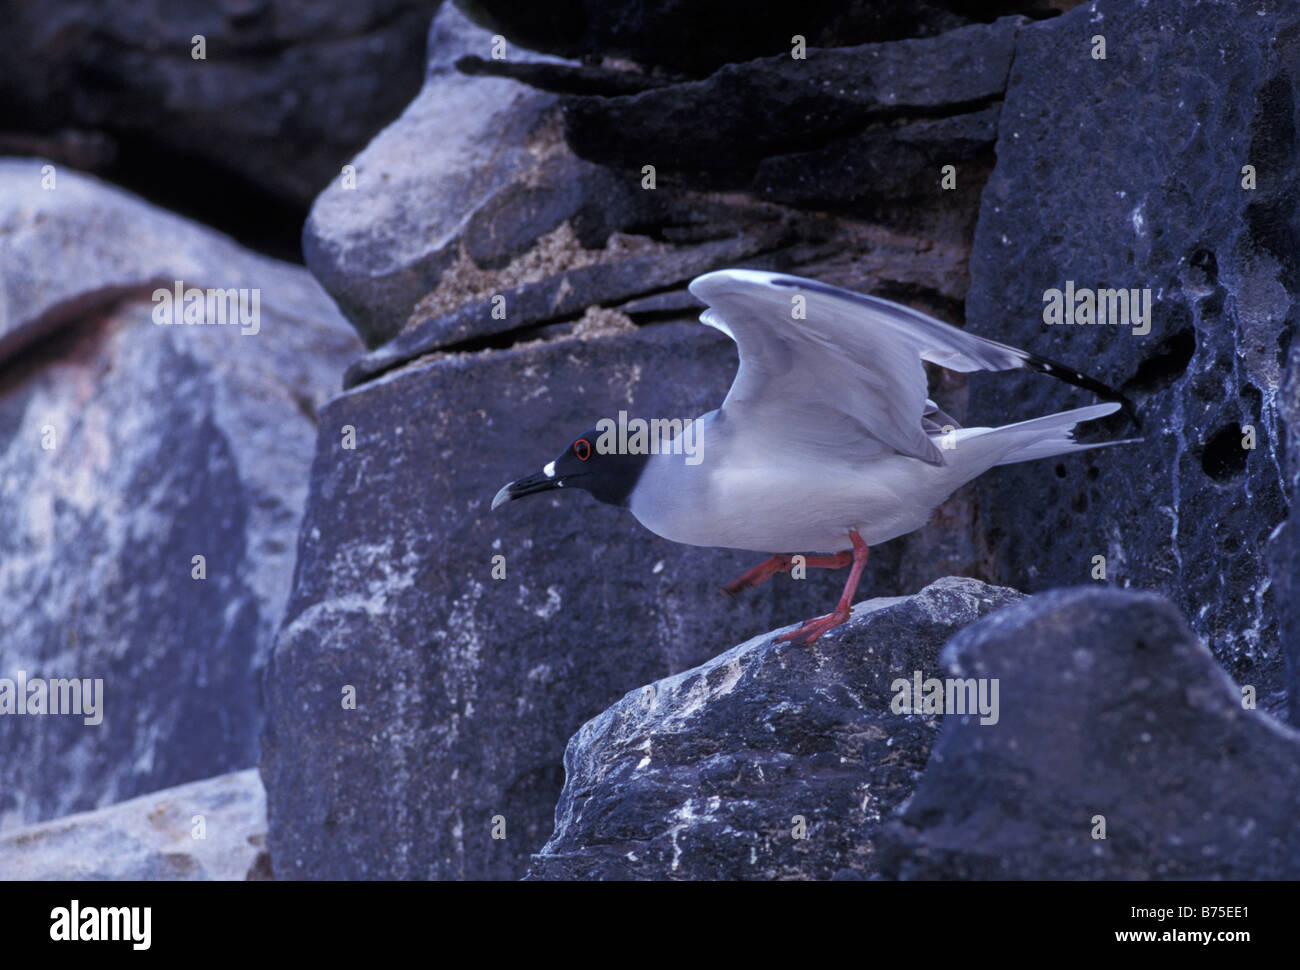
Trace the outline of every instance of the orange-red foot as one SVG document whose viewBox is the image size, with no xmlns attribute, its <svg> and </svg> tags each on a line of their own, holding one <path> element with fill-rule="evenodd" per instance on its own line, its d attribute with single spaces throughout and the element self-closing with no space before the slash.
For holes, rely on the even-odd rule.
<svg viewBox="0 0 1300 970">
<path fill-rule="evenodd" d="M 837 609 L 828 615 L 807 620 L 801 627 L 779 637 L 777 642 L 789 642 L 805 646 L 812 644 L 823 634 L 847 621 L 851 615 L 851 609 L 841 607 Z"/>
</svg>

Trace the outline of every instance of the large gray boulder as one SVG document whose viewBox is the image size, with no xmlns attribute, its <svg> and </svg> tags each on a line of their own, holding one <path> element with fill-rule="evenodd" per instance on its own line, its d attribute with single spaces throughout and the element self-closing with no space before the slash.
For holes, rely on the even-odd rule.
<svg viewBox="0 0 1300 970">
<path fill-rule="evenodd" d="M 992 578 L 1031 590 L 1090 581 L 1096 556 L 1104 556 L 1110 585 L 1158 590 L 1171 598 L 1237 681 L 1255 685 L 1271 711 L 1283 707 L 1283 651 L 1300 649 L 1295 619 L 1279 643 L 1279 608 L 1288 612 L 1295 554 L 1282 551 L 1272 577 L 1262 550 L 1288 510 L 1276 398 L 1296 321 L 1297 234 L 1300 144 L 1297 140 L 1298 15 L 1294 6 L 1227 3 L 1202 6 L 1099 0 L 1020 31 L 999 129 L 996 166 L 984 192 L 972 258 L 966 324 L 973 330 L 1080 366 L 1134 397 L 1144 420 L 1145 443 L 1058 463 L 1036 462 L 993 471 L 976 485 Z M 1138 336 L 1133 326 L 1045 325 L 1044 294 L 1072 283 L 1079 288 L 1147 288 L 1151 297 L 1150 333 Z M 1039 377 L 998 376 L 971 381 L 971 412 L 1029 416 L 1062 408 L 1061 385 Z M 1105 60 L 1093 59 L 1097 35 L 1105 38 Z M 1254 166 L 1255 188 L 1244 187 L 1246 165 Z M 1245 425 L 1253 429 L 1255 448 L 1244 449 Z"/>
<path fill-rule="evenodd" d="M 555 832 L 532 860 L 529 879 L 797 879 L 868 878 L 879 872 L 875 843 L 884 823 L 912 790 L 925 765 L 941 719 L 932 713 L 900 713 L 894 681 L 942 676 L 937 657 L 944 641 L 965 625 L 1021 597 L 1012 590 L 950 576 L 912 596 L 861 601 L 848 622 L 807 647 L 778 643 L 776 631 L 755 637 L 700 666 L 630 692 L 572 736 L 565 755 L 566 782 L 555 813 Z"/>
<path fill-rule="evenodd" d="M 100 809 L 0 833 L 0 872 L 6 880 L 104 881 L 109 880 L 258 880 L 271 878 L 269 858 L 265 848 L 266 826 L 265 795 L 255 768 L 159 791 Z"/>
<path fill-rule="evenodd" d="M 0 158 L 0 199 L 3 203 L 0 243 L 0 363 L 8 360 L 26 348 L 64 329 L 87 330 L 86 320 L 121 302 L 137 302 L 151 308 L 155 288 L 172 288 L 178 279 L 196 287 L 266 288 L 268 307 L 302 305 L 305 314 L 322 315 L 331 326 L 339 317 L 312 278 L 297 268 L 252 254 L 227 237 L 167 211 L 142 203 L 138 197 L 94 178 L 42 160 Z M 312 367 L 314 357 L 294 366 Z M 182 329 L 191 336 L 205 330 Z M 251 343 L 261 347 L 269 338 Z"/>
<path fill-rule="evenodd" d="M 0 401 L 0 678 L 103 680 L 102 721 L 67 715 L 0 716 L 0 825 L 35 822 L 255 764 L 260 717 L 259 678 L 288 592 L 318 408 L 360 345 L 320 288 L 300 269 L 246 253 L 224 238 L 71 171 L 59 171 L 53 191 L 43 188 L 40 162 L 0 162 L 0 249 L 0 346 L 4 351 Z M 161 326 L 154 323 L 154 288 L 172 289 L 176 279 L 194 287 L 260 291 L 255 334 L 251 325 Z M 195 578 L 195 556 L 203 556 L 204 579 Z"/>
<path fill-rule="evenodd" d="M 367 343 L 374 344 L 397 334 L 419 300 L 429 294 L 458 257 L 463 244 L 478 249 L 473 239 L 482 233 L 494 237 L 493 253 L 509 261 L 521 243 L 553 229 L 567 216 L 578 189 L 548 156 L 547 118 L 555 100 L 509 80 L 463 76 L 454 66 L 455 59 L 468 53 L 490 55 L 493 35 L 470 24 L 450 3 L 440 10 L 428 34 L 428 74 L 419 96 L 352 161 L 356 184 L 337 179 L 316 199 L 302 235 L 306 264 L 357 326 Z M 502 209 L 513 209 L 526 199 L 531 212 L 513 212 L 514 224 L 499 225 Z M 514 58 L 533 60 L 526 52 L 511 51 Z"/>
<path fill-rule="evenodd" d="M 998 680 L 1002 716 L 992 725 L 965 716 L 947 719 L 919 786 L 881 842 L 883 871 L 890 877 L 924 879 L 1300 879 L 1300 732 L 1254 708 L 1251 693 L 1234 684 L 1168 601 L 1160 596 L 1078 587 L 1034 596 L 963 630 L 944 648 L 943 659 L 951 676 Z"/>
</svg>

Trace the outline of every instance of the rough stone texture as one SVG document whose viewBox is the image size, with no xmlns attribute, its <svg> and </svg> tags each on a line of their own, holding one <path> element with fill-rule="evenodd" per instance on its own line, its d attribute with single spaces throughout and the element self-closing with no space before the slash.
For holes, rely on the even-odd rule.
<svg viewBox="0 0 1300 970">
<path fill-rule="evenodd" d="M 269 860 L 265 848 L 266 826 L 265 794 L 255 768 L 159 791 L 102 809 L 8 831 L 0 836 L 0 873 L 8 880 L 237 880 L 270 878 Z"/>
<path fill-rule="evenodd" d="M 683 288 L 693 276 L 798 241 L 813 247 L 845 234 L 844 227 L 819 225 L 792 232 L 779 209 L 646 192 L 638 182 L 576 158 L 564 144 L 559 100 L 511 80 L 462 74 L 453 64 L 467 52 L 489 52 L 492 39 L 448 5 L 435 20 L 430 33 L 430 68 L 425 88 L 404 114 L 355 159 L 356 188 L 335 184 L 319 197 L 303 232 L 306 262 L 370 345 L 391 342 L 360 370 L 367 376 L 421 353 L 508 330 L 576 318 L 591 304 L 614 304 L 673 285 Z M 478 307 L 498 292 L 507 298 L 508 317 L 500 321 Z M 524 66 L 536 57 L 520 51 L 511 56 Z"/>
<path fill-rule="evenodd" d="M 260 715 L 258 682 L 288 591 L 318 407 L 360 345 L 328 299 L 302 270 L 244 253 L 216 234 L 181 224 L 135 199 L 66 172 L 54 192 L 41 191 L 38 162 L 0 164 L 0 301 L 8 346 L 44 337 L 3 362 L 0 384 L 0 676 L 103 678 L 104 722 L 89 727 L 77 716 L 0 716 L 0 826 L 38 821 L 254 764 Z M 193 287 L 261 288 L 260 331 L 254 336 L 229 326 L 156 326 L 150 296 L 158 277 L 174 273 Z M 206 581 L 191 579 L 194 555 L 206 556 Z M 68 207 L 80 212 L 80 232 Z"/>
<path fill-rule="evenodd" d="M 956 676 L 999 679 L 1000 719 L 990 726 L 965 716 L 948 718 L 917 791 L 881 840 L 881 863 L 888 877 L 937 879 L 1295 879 L 1300 876 L 1300 733 L 1260 711 L 1243 709 L 1243 695 L 1164 597 L 1093 588 L 1055 591 L 1030 598 L 961 631 L 943 650 L 943 661 Z M 1097 815 L 1105 817 L 1105 840 L 1092 838 Z"/>
<path fill-rule="evenodd" d="M 967 579 L 945 578 L 910 597 L 859 602 L 849 623 L 806 647 L 774 642 L 775 633 L 763 634 L 697 667 L 634 691 L 582 727 L 570 741 L 565 756 L 566 783 L 555 813 L 555 833 L 532 861 L 531 879 L 792 879 L 867 878 L 878 873 L 874 842 L 885 820 L 914 788 L 939 727 L 935 715 L 893 713 L 893 680 L 939 676 L 938 651 L 950 634 L 985 614 L 1020 598 L 1017 592 Z M 793 838 L 798 815 L 804 819 L 806 838 Z"/>
<path fill-rule="evenodd" d="M 1275 400 L 1295 319 L 1300 246 L 1296 81 L 1299 64 L 1295 7 L 1230 3 L 1197 6 L 1101 1 L 1021 30 L 1000 123 L 996 168 L 985 189 L 972 260 L 967 326 L 1006 342 L 1075 363 L 1134 397 L 1144 418 L 1146 443 L 1051 465 L 1038 462 L 995 470 L 976 485 L 991 579 L 1030 590 L 1088 581 L 1094 555 L 1105 555 L 1109 583 L 1158 590 L 1171 597 L 1237 681 L 1257 685 L 1268 710 L 1281 709 L 1283 690 L 1277 604 L 1262 549 L 1286 511 Z M 1043 322 L 1044 293 L 1071 280 L 1079 287 L 1149 288 L 1154 302 L 1151 332 L 1137 337 L 1125 327 L 1047 326 Z M 1058 383 L 1038 377 L 1001 376 L 971 379 L 970 412 L 1029 415 L 1061 409 L 1070 400 Z M 1091 59 L 1091 37 L 1106 36 L 1106 60 Z M 1258 189 L 1242 189 L 1243 165 L 1257 169 Z M 1257 432 L 1255 451 L 1241 448 L 1243 424 Z"/>
<path fill-rule="evenodd" d="M 300 270 L 253 256 L 224 236 L 161 209 L 141 203 L 137 197 L 94 178 L 66 170 L 55 171 L 52 190 L 43 187 L 42 161 L 0 158 L 0 363 L 55 331 L 125 299 L 149 301 L 155 287 L 171 288 L 178 279 L 197 287 L 267 288 L 266 300 L 281 299 L 286 309 L 300 303 L 307 312 L 327 313 L 333 321 L 337 316 L 315 282 Z"/>
<path fill-rule="evenodd" d="M 568 337 L 497 351 L 442 356 L 398 370 L 334 399 L 323 413 L 293 592 L 268 671 L 262 769 L 268 792 L 272 854 L 277 876 L 325 878 L 518 878 L 552 829 L 565 743 L 578 727 L 633 688 L 694 665 L 757 632 L 827 611 L 841 587 L 844 574 L 813 570 L 803 582 L 781 577 L 734 601 L 718 588 L 757 560 L 748 554 L 676 545 L 644 531 L 626 511 L 599 504 L 580 490 L 520 500 L 489 514 L 490 499 L 502 484 L 539 468 L 601 415 L 695 415 L 720 400 L 735 360 L 728 341 L 698 326 L 667 324 L 590 340 Z M 491 840 L 492 816 L 507 819 L 507 840 Z M 357 449 L 343 450 L 341 429 L 357 428 Z M 357 710 L 342 707 L 344 685 L 356 686 Z M 505 556 L 506 579 L 491 578 L 495 555 Z"/>
<path fill-rule="evenodd" d="M 1300 634 L 1300 525 L 1295 518 L 1288 518 L 1275 529 L 1266 548 L 1267 562 L 1278 620 L 1278 630 L 1284 656 L 1284 686 L 1288 701 L 1288 716 L 1292 724 L 1300 725 Z M 1279 426 L 1283 436 L 1281 446 L 1288 501 L 1292 508 L 1300 498 L 1300 343 L 1290 348 L 1286 377 L 1277 400 Z"/>
<path fill-rule="evenodd" d="M 875 123 L 870 138 L 855 142 L 858 152 L 899 136 L 887 122 L 937 115 L 958 115 L 982 108 L 1003 96 L 1017 34 L 1025 20 L 1007 17 L 994 24 L 966 27 L 931 38 L 810 51 L 806 59 L 792 59 L 789 54 L 724 66 L 707 79 L 619 97 L 570 98 L 566 103 L 566 139 L 579 156 L 603 164 L 637 170 L 650 162 L 661 171 L 711 179 L 722 185 L 745 186 L 759 163 L 770 156 L 795 155 L 809 183 L 818 182 L 817 150 L 836 152 L 839 141 Z M 993 142 L 993 128 L 987 125 L 984 144 Z"/>
<path fill-rule="evenodd" d="M 56 0 L 44 4 L 5 4 L 5 41 L 0 54 L 0 128 L 48 131 L 66 127 L 129 144 L 140 165 L 151 164 L 150 155 L 167 153 L 233 171 L 252 183 L 305 205 L 339 170 L 340 166 L 407 102 L 419 89 L 426 28 L 439 0 L 369 0 L 321 3 L 316 0 L 267 0 L 251 3 L 186 4 L 182 13 L 166 0 L 107 2 L 100 0 Z M 191 58 L 193 36 L 206 39 L 206 60 Z"/>
<path fill-rule="evenodd" d="M 415 353 L 493 337 L 504 331 L 570 321 L 594 303 L 607 307 L 684 287 L 693 276 L 727 265 L 768 265 L 912 300 L 951 318 L 958 313 L 967 282 L 965 260 L 982 180 L 990 168 L 995 102 L 1005 79 L 1015 20 L 959 32 L 958 40 L 893 51 L 879 44 L 858 59 L 822 51 L 784 78 L 782 145 L 767 143 L 745 163 L 758 171 L 750 193 L 712 191 L 712 179 L 665 169 L 663 185 L 643 189 L 639 154 L 631 168 L 608 168 L 576 157 L 565 140 L 564 109 L 591 112 L 599 142 L 615 145 L 644 135 L 657 146 L 713 143 L 709 132 L 737 103 L 727 85 L 714 107 L 665 132 L 657 101 L 622 98 L 561 99 L 503 78 L 458 72 L 455 63 L 490 52 L 492 38 L 448 6 L 436 17 L 430 36 L 430 73 L 425 88 L 409 109 L 356 159 L 356 189 L 334 184 L 317 200 L 303 234 L 307 263 L 371 346 L 400 341 L 360 369 L 366 377 L 412 355 L 410 331 L 423 328 Z M 827 111 L 840 121 L 896 111 L 872 97 L 899 97 L 928 116 L 903 125 L 862 124 L 824 145 L 829 129 L 810 137 L 796 116 L 830 76 L 854 77 L 861 84 Z M 667 96 L 689 114 L 714 96 L 713 81 L 667 87 L 646 96 Z M 961 165 L 957 192 L 939 189 L 938 161 Z M 474 306 L 498 294 L 508 297 L 508 318 L 497 320 Z M 515 51 L 512 67 L 574 67 Z M 736 68 L 752 87 L 762 80 L 751 65 Z M 906 82 L 908 64 L 927 80 Z M 863 214 L 888 216 L 875 226 L 862 221 Z M 899 247 L 911 250 L 907 259 L 889 258 Z M 958 70 L 960 83 L 943 80 Z"/>
<path fill-rule="evenodd" d="M 959 199 L 974 195 L 968 190 L 979 187 L 989 166 L 1000 107 L 995 104 L 983 109 L 947 117 L 879 128 L 854 137 L 838 139 L 821 148 L 764 158 L 758 165 L 751 184 L 755 194 L 764 199 L 809 208 L 822 207 L 870 213 L 887 212 L 887 206 L 907 201 L 919 204 L 932 200 L 944 166 L 952 165 L 958 175 Z"/>
<path fill-rule="evenodd" d="M 814 0 L 797 4 L 776 0 L 666 0 L 652 4 L 601 0 L 569 0 L 537 6 L 502 0 L 457 0 L 459 6 L 480 24 L 534 49 L 569 57 L 626 58 L 644 65 L 695 75 L 706 74 L 725 63 L 790 52 L 792 36 L 803 36 L 811 47 L 839 46 L 936 34 L 976 20 L 991 20 L 1002 14 L 1073 5 L 1070 0 L 1013 2 L 994 0 L 861 0 L 847 4 L 839 0 Z"/>
<path fill-rule="evenodd" d="M 1294 166 L 1296 143 L 1296 85 L 1292 83 L 1300 61 L 1300 42 L 1294 29 L 1278 39 L 1286 68 L 1265 90 L 1261 100 L 1276 117 L 1276 124 L 1258 131 L 1251 150 L 1263 160 L 1256 167 L 1279 173 L 1255 191 L 1262 194 L 1258 202 L 1247 211 L 1267 250 L 1248 263 L 1249 268 L 1278 266 L 1277 277 L 1290 304 L 1285 315 L 1289 324 L 1297 316 L 1293 294 L 1300 291 L 1300 272 L 1295 255 L 1295 243 L 1300 232 L 1295 196 L 1300 188 Z M 1284 674 L 1290 721 L 1300 726 L 1300 525 L 1293 514 L 1273 531 L 1266 550 L 1272 596 L 1284 658 Z M 1276 397 L 1278 451 L 1289 508 L 1295 509 L 1300 501 L 1300 345 L 1292 340 L 1286 351 L 1285 377 Z M 1278 347 L 1295 333 L 1292 326 L 1287 327 Z M 1282 296 L 1275 285 L 1268 288 L 1279 302 Z M 1288 104 L 1291 121 L 1287 122 Z"/>
<path fill-rule="evenodd" d="M 661 250 L 628 257 L 615 263 L 597 263 L 555 273 L 541 280 L 507 288 L 491 297 L 467 302 L 449 314 L 413 319 L 407 330 L 356 362 L 345 375 L 345 387 L 355 386 L 401 364 L 442 349 L 472 346 L 503 335 L 511 342 L 559 332 L 552 327 L 565 327 L 589 307 L 619 303 L 643 294 L 660 294 L 666 287 L 683 286 L 695 277 L 702 255 L 711 264 L 720 266 L 732 261 L 727 258 L 751 254 L 759 247 L 754 240 L 719 240 L 707 247 L 707 253 Z M 493 315 L 494 301 L 498 295 L 504 300 L 505 315 Z M 692 309 L 699 309 L 698 301 L 691 297 Z"/>
<path fill-rule="evenodd" d="M 559 171 L 546 146 L 545 125 L 555 96 L 539 93 L 510 80 L 462 75 L 453 64 L 466 53 L 490 54 L 492 35 L 473 26 L 449 3 L 438 12 L 428 36 L 429 62 L 424 88 L 398 119 L 350 163 L 356 168 L 355 189 L 336 180 L 317 198 L 303 232 L 305 262 L 371 345 L 396 335 L 417 301 L 426 295 L 458 257 L 463 237 L 487 234 L 492 255 L 509 261 L 521 239 L 530 242 L 571 215 L 578 189 L 567 171 Z M 492 229 L 507 211 L 514 236 L 507 240 Z M 526 61 L 534 57 L 519 51 L 515 56 Z"/>
</svg>

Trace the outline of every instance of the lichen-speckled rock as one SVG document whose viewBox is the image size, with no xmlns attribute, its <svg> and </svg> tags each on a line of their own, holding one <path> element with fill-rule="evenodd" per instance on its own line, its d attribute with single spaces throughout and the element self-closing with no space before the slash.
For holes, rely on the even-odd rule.
<svg viewBox="0 0 1300 970">
<path fill-rule="evenodd" d="M 1157 595 L 1078 587 L 1034 596 L 963 630 L 944 648 L 942 659 L 953 676 L 999 680 L 1000 718 L 988 726 L 964 717 L 947 719 L 916 793 L 880 841 L 885 876 L 923 879 L 1300 879 L 1300 732 L 1253 708 L 1167 600 Z"/>
<path fill-rule="evenodd" d="M 1056 463 L 1035 462 L 992 471 L 975 486 L 994 580 L 1032 590 L 1090 581 L 1094 556 L 1104 556 L 1110 585 L 1158 590 L 1170 596 L 1238 682 L 1256 685 L 1268 710 L 1282 710 L 1283 680 L 1276 597 L 1262 552 L 1271 532 L 1287 515 L 1275 404 L 1282 368 L 1298 315 L 1295 295 L 1300 279 L 1299 13 L 1294 5 L 1233 3 L 1194 5 L 1100 0 L 1020 31 L 998 135 L 997 165 L 985 189 L 972 259 L 966 325 L 977 331 L 1082 367 L 1135 398 L 1144 420 L 1145 443 Z M 1069 282 L 1080 288 L 1149 288 L 1152 301 L 1151 331 L 1140 337 L 1128 326 L 1045 325 L 1044 294 Z M 971 414 L 1008 405 L 1022 418 L 1061 408 L 1062 387 L 1041 377 L 999 376 L 971 380 Z M 1105 60 L 1091 56 L 1098 34 L 1106 40 Z M 1255 449 L 1243 449 L 1244 425 L 1254 431 Z M 1243 187 L 1247 165 L 1255 167 L 1255 189 Z M 1289 650 L 1300 649 L 1295 635 L 1282 640 Z"/>
<path fill-rule="evenodd" d="M 0 379 L 0 677 L 104 679 L 103 723 L 87 726 L 79 716 L 0 716 L 0 826 L 34 822 L 249 766 L 256 762 L 260 717 L 259 678 L 288 590 L 314 435 L 315 407 L 326 399 L 361 344 L 305 271 L 244 252 L 227 239 L 158 211 L 126 194 L 64 170 L 48 192 L 37 161 L 0 164 L 0 322 L 9 351 Z M 234 326 L 157 326 L 151 292 L 177 279 L 189 286 L 260 289 L 260 323 L 256 334 Z M 205 556 L 206 579 L 191 578 L 198 555 Z"/>
<path fill-rule="evenodd" d="M 1020 598 L 1021 593 L 969 579 L 946 577 L 913 596 L 860 602 L 850 622 L 806 647 L 775 642 L 776 632 L 763 634 L 697 667 L 631 692 L 574 735 L 565 754 L 566 783 L 555 814 L 555 833 L 532 861 L 532 879 L 797 879 L 866 878 L 878 873 L 874 842 L 885 820 L 912 791 L 939 727 L 936 716 L 894 712 L 894 680 L 941 676 L 937 656 L 945 640 L 968 623 Z"/>
<path fill-rule="evenodd" d="M 265 848 L 266 826 L 265 797 L 255 768 L 156 792 L 97 810 L 0 833 L 0 876 L 7 880 L 236 880 L 271 878 L 269 860 Z"/>
</svg>

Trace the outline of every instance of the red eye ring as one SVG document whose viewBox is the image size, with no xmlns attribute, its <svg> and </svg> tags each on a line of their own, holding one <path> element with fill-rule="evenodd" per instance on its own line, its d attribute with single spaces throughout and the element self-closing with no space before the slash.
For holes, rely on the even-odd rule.
<svg viewBox="0 0 1300 970">
<path fill-rule="evenodd" d="M 591 446 L 589 441 L 583 437 L 573 443 L 573 451 L 575 455 L 579 460 L 584 462 L 590 459 L 591 453 Z"/>
</svg>

